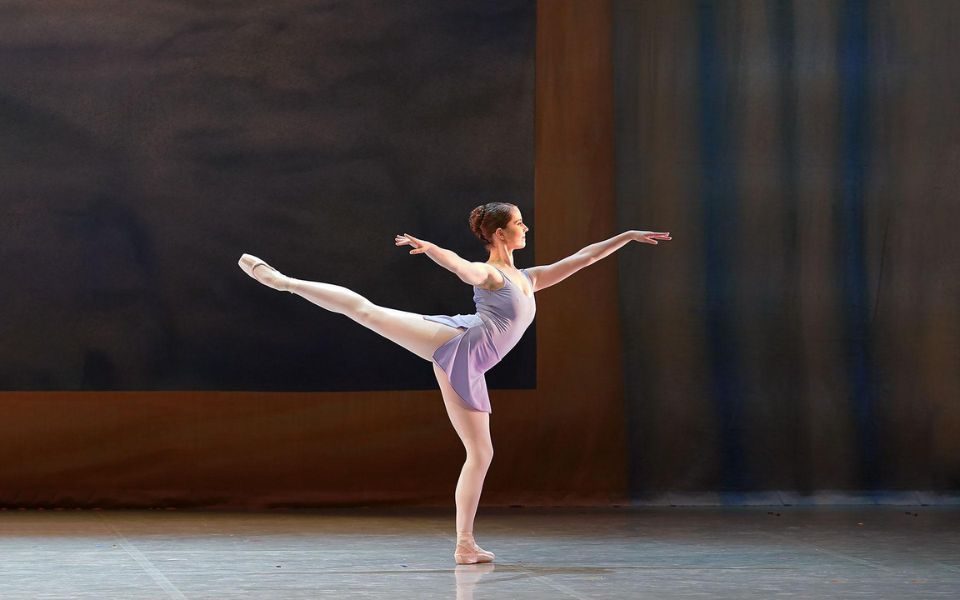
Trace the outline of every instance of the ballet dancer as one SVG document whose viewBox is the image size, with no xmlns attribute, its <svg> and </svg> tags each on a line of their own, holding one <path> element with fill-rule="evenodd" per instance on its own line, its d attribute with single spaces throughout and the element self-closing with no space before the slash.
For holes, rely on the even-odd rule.
<svg viewBox="0 0 960 600">
<path fill-rule="evenodd" d="M 449 419 L 466 449 L 466 457 L 455 491 L 457 540 L 454 556 L 457 565 L 493 562 L 494 554 L 479 547 L 474 540 L 473 527 L 484 479 L 494 455 L 489 426 L 491 409 L 484 373 L 498 363 L 517 343 L 535 316 L 535 293 L 556 284 L 632 241 L 652 244 L 671 239 L 669 232 L 628 231 L 594 244 L 552 264 L 517 270 L 512 253 L 525 247 L 527 227 L 517 206 L 509 203 L 495 202 L 476 207 L 469 215 L 469 225 L 489 253 L 487 262 L 470 262 L 451 251 L 406 233 L 395 237 L 395 246 L 411 246 L 410 254 L 424 254 L 474 288 L 475 315 L 422 315 L 379 306 L 349 289 L 332 284 L 302 280 L 286 276 L 258 258 L 245 253 L 239 260 L 240 267 L 258 282 L 271 288 L 296 294 L 321 307 L 346 316 L 432 363 Z"/>
</svg>

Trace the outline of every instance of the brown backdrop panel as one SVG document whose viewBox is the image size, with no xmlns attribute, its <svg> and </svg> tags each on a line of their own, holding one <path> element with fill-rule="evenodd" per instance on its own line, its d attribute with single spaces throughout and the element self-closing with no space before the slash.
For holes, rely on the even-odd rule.
<svg viewBox="0 0 960 600">
<path fill-rule="evenodd" d="M 331 393 L 125 392 L 121 393 L 11 392 L 0 394 L 0 504 L 10 506 L 268 506 L 387 502 L 450 503 L 464 452 L 447 420 L 439 390 L 393 392 Z M 538 295 L 538 386 L 536 390 L 494 390 L 492 428 L 497 456 L 485 489 L 484 504 L 609 502 L 623 499 L 625 492 L 625 460 L 615 262 L 609 259 Z M 537 59 L 535 237 L 537 262 L 551 262 L 614 233 L 610 3 L 546 0 L 538 5 Z"/>
</svg>

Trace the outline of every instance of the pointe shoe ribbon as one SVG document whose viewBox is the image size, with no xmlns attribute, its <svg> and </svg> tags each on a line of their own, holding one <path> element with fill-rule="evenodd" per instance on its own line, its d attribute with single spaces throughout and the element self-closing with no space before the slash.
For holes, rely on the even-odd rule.
<svg viewBox="0 0 960 600">
<path fill-rule="evenodd" d="M 474 543 L 470 544 L 461 542 L 457 544 L 454 557 L 457 564 L 469 564 L 488 563 L 493 562 L 495 556 L 493 553 L 484 550 Z"/>
</svg>

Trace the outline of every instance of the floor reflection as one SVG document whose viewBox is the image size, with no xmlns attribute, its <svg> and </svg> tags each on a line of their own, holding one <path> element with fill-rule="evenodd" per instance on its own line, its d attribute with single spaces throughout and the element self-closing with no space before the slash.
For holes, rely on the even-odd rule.
<svg viewBox="0 0 960 600">
<path fill-rule="evenodd" d="M 454 572 L 456 584 L 456 600 L 473 600 L 475 588 L 485 575 L 492 573 L 495 569 L 493 562 L 473 565 L 457 565 Z"/>
</svg>

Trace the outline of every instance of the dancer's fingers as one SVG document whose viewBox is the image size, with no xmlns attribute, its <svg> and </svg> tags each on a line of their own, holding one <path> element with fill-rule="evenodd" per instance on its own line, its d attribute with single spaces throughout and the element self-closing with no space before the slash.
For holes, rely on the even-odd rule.
<svg viewBox="0 0 960 600">
<path fill-rule="evenodd" d="M 641 241 L 653 244 L 657 243 L 653 240 L 671 240 L 672 238 L 668 232 L 649 232 L 641 236 Z"/>
</svg>

